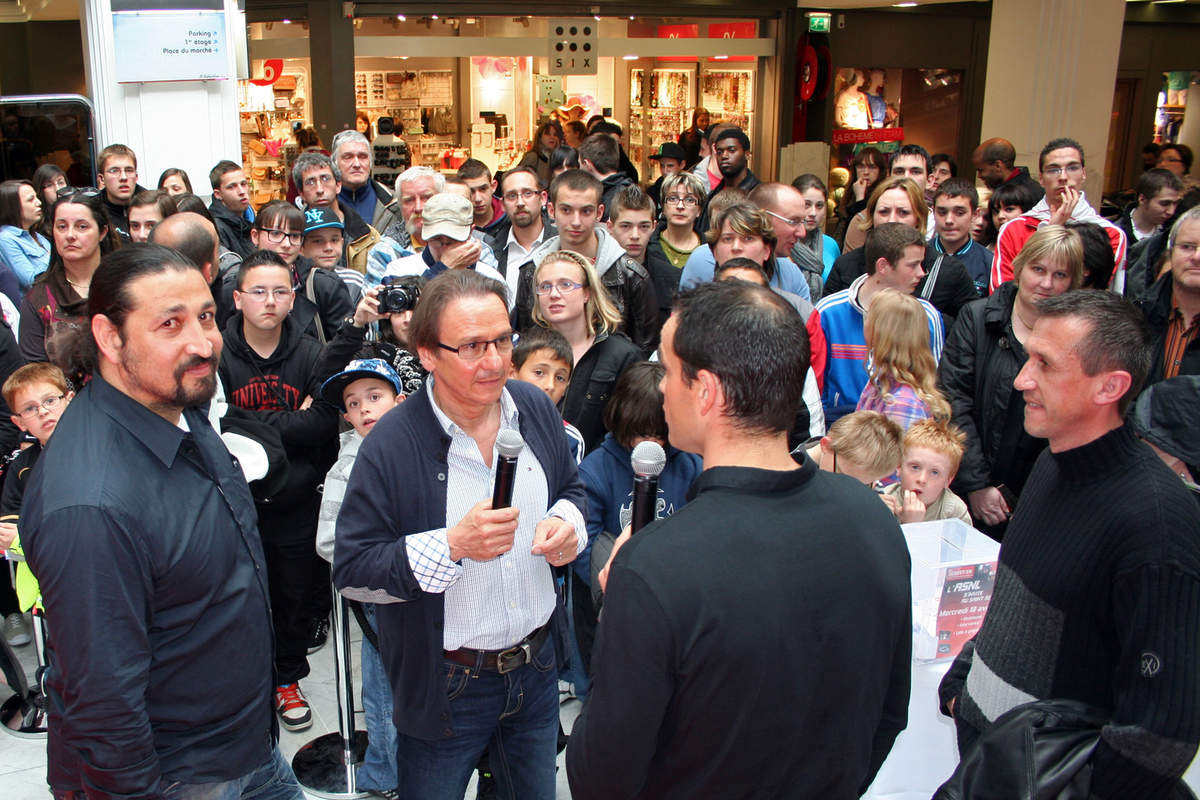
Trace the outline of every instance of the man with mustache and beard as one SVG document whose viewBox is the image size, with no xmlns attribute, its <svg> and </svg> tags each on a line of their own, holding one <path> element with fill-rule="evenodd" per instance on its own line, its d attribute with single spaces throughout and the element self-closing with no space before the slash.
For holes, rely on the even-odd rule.
<svg viewBox="0 0 1200 800">
<path fill-rule="evenodd" d="M 320 502 L 319 485 L 337 457 L 337 408 L 318 398 L 325 375 L 318 366 L 322 345 L 304 333 L 290 314 L 295 296 L 291 271 L 280 255 L 261 249 L 241 264 L 233 297 L 236 310 L 225 324 L 219 374 L 228 402 L 277 430 L 287 451 L 287 481 L 269 497 L 258 497 L 258 517 L 268 570 L 275 637 L 275 674 L 276 708 L 285 729 L 299 731 L 312 725 L 311 712 L 297 682 L 308 674 L 307 650 L 314 637 L 313 620 L 325 621 L 328 611 L 319 609 L 314 599 L 319 592 L 328 597 L 329 567 L 317 554 L 314 546 Z"/>
<path fill-rule="evenodd" d="M 92 796 L 157 797 L 168 787 L 185 797 L 202 784 L 215 795 L 302 799 L 298 783 L 278 751 L 272 706 L 270 609 L 265 565 L 250 492 L 238 466 L 207 421 L 205 409 L 214 393 L 222 341 L 215 322 L 215 305 L 201 272 L 174 250 L 147 243 L 115 252 L 97 268 L 89 289 L 90 332 L 84 357 L 92 376 L 61 418 L 53 440 L 28 483 L 20 531 L 29 565 L 39 579 L 47 616 L 54 620 L 45 683 L 49 718 L 48 781 L 56 798 Z"/>
</svg>

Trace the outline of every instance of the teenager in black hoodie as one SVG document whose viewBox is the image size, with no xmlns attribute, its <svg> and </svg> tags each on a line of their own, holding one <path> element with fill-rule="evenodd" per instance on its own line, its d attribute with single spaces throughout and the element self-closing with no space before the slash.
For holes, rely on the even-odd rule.
<svg viewBox="0 0 1200 800">
<path fill-rule="evenodd" d="M 314 545 L 320 498 L 318 487 L 337 454 L 337 409 L 317 398 L 323 377 L 317 367 L 322 348 L 316 339 L 304 334 L 290 314 L 295 296 L 290 268 L 278 254 L 259 250 L 243 262 L 238 274 L 238 287 L 233 296 L 236 309 L 223 330 L 224 345 L 219 370 L 229 404 L 248 410 L 279 431 L 288 459 L 288 480 L 274 496 L 256 503 L 268 572 L 275 638 L 276 704 L 282 725 L 289 730 L 302 730 L 312 725 L 311 711 L 297 683 L 310 672 L 306 656 L 314 581 L 324 580 L 323 588 L 328 589 L 328 567 L 317 557 Z"/>
</svg>

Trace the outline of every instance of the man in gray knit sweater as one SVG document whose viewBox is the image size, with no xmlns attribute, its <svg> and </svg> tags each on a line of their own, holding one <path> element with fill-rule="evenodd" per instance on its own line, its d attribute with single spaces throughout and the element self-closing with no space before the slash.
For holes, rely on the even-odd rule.
<svg viewBox="0 0 1200 800">
<path fill-rule="evenodd" d="M 1073 699 L 1111 712 L 1092 758 L 1092 795 L 1101 798 L 1167 797 L 1191 762 L 1200 741 L 1200 659 L 1195 658 L 1200 635 L 1200 525 L 1195 502 L 1180 480 L 1123 423 L 1123 414 L 1144 381 L 1150 358 L 1141 317 L 1124 299 L 1105 291 L 1075 291 L 1038 303 L 1042 314 L 1024 343 L 1030 357 L 1013 384 L 1025 396 L 1025 430 L 1050 442 L 1032 471 L 1001 548 L 994 596 L 981 630 L 956 661 L 941 685 L 942 708 L 955 717 L 961 754 L 1000 716 L 1018 705 L 1041 699 Z"/>
</svg>

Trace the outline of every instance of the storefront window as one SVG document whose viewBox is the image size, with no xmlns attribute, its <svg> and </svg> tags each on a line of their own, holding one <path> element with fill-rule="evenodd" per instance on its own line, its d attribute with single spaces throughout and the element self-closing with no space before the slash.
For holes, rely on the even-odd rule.
<svg viewBox="0 0 1200 800">
<path fill-rule="evenodd" d="M 939 69 L 887 69 L 875 67 L 845 67 L 837 70 L 834 88 L 834 166 L 847 167 L 857 152 L 868 145 L 885 152 L 894 152 L 903 141 L 921 142 L 930 153 L 953 152 L 956 148 L 962 116 L 962 71 Z"/>
<path fill-rule="evenodd" d="M 290 56 L 250 60 L 250 79 L 238 81 L 239 119 L 243 162 L 251 188 L 251 203 L 257 209 L 271 200 L 295 195 L 289 191 L 289 178 L 291 167 L 299 153 L 307 146 L 327 150 L 328 142 L 320 142 L 311 125 L 311 71 L 309 57 Z M 281 21 L 250 24 L 247 37 L 252 41 L 265 40 L 285 52 L 306 51 L 308 32 L 306 23 Z"/>
<path fill-rule="evenodd" d="M 1161 144 L 1178 142 L 1187 109 L 1189 94 L 1196 91 L 1196 84 L 1200 82 L 1200 72 L 1184 71 L 1163 72 L 1161 86 L 1158 93 L 1155 119 L 1154 142 Z"/>
<path fill-rule="evenodd" d="M 759 39 L 760 22 L 696 19 L 681 25 L 674 19 L 607 17 L 596 22 L 597 41 L 609 48 L 594 59 L 594 74 L 551 75 L 547 55 L 548 17 L 395 16 L 355 18 L 354 92 L 359 123 L 376 142 L 377 177 L 387 184 L 408 164 L 424 164 L 451 174 L 467 157 L 479 158 L 495 172 L 516 166 L 535 145 L 534 134 L 548 118 L 564 123 L 600 115 L 619 123 L 625 131 L 624 146 L 646 183 L 654 180 L 652 155 L 663 142 L 674 141 L 691 125 L 693 111 L 699 104 L 709 108 L 711 122 L 728 120 L 745 128 L 753 141 L 758 135 L 755 111 L 762 59 L 775 48 L 758 48 L 758 55 L 724 54 L 727 39 Z M 255 23 L 251 27 L 252 55 L 251 74 L 265 73 L 273 47 L 280 47 L 282 76 L 296 81 L 294 90 L 242 82 L 243 133 L 260 141 L 247 144 L 247 157 L 263 177 L 262 192 L 279 192 L 284 188 L 270 183 L 272 151 L 279 150 L 279 170 L 286 169 L 292 125 L 309 126 L 308 59 L 297 57 L 295 44 L 281 40 L 307 34 L 301 25 Z M 655 52 L 655 42 L 670 38 L 696 39 L 696 47 L 678 55 Z M 617 48 L 630 55 L 612 55 Z"/>
</svg>

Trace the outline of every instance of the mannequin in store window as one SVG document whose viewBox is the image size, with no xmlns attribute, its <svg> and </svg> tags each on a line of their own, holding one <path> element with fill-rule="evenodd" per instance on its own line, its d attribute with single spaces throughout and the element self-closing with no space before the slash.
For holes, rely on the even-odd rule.
<svg viewBox="0 0 1200 800">
<path fill-rule="evenodd" d="M 866 95 L 861 89 L 865 81 L 863 71 L 856 69 L 848 71 L 844 76 L 845 86 L 838 94 L 835 101 L 835 122 L 837 127 L 862 130 L 869 128 L 870 116 L 870 111 Z"/>
<path fill-rule="evenodd" d="M 870 71 L 865 91 L 865 95 L 869 110 L 871 128 L 883 128 L 887 119 L 887 102 L 883 95 L 884 93 L 885 74 L 883 70 L 876 69 Z"/>
</svg>

